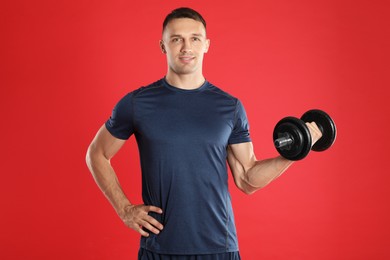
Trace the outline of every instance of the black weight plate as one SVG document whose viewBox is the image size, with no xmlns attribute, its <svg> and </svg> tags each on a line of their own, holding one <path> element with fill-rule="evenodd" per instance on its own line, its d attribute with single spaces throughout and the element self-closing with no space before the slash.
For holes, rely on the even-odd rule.
<svg viewBox="0 0 390 260">
<path fill-rule="evenodd" d="M 311 138 L 310 133 L 305 123 L 301 120 L 297 118 L 293 117 L 285 117 L 277 123 L 274 129 L 273 136 L 274 140 L 283 136 L 288 135 L 293 139 L 293 143 L 285 147 L 279 148 L 275 147 L 282 156 L 287 159 L 297 161 L 295 160 L 300 160 L 307 156 L 310 151 L 311 145 Z"/>
<path fill-rule="evenodd" d="M 334 122 L 330 116 L 326 112 L 316 109 L 307 111 L 301 118 L 303 122 L 315 122 L 323 134 L 321 138 L 313 145 L 312 150 L 315 151 L 323 151 L 329 148 L 334 142 L 336 138 L 337 132 L 336 126 Z"/>
</svg>

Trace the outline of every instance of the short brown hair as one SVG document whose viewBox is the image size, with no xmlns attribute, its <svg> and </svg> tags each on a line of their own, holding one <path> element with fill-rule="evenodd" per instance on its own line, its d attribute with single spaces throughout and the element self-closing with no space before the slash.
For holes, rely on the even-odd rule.
<svg viewBox="0 0 390 260">
<path fill-rule="evenodd" d="M 184 18 L 188 18 L 201 22 L 204 26 L 206 30 L 206 22 L 202 16 L 196 11 L 190 8 L 185 7 L 181 7 L 181 8 L 174 9 L 171 13 L 168 14 L 164 20 L 163 25 L 163 31 L 169 22 L 174 19 Z"/>
</svg>

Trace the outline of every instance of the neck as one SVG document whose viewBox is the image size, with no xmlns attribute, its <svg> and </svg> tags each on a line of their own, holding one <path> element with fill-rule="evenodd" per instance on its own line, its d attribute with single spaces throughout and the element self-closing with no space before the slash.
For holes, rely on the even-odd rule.
<svg viewBox="0 0 390 260">
<path fill-rule="evenodd" d="M 200 87 L 204 84 L 205 80 L 204 76 L 202 74 L 198 75 L 190 74 L 183 74 L 181 75 L 173 73 L 168 72 L 165 78 L 168 83 L 173 86 L 181 89 L 190 90 L 196 89 Z"/>
</svg>

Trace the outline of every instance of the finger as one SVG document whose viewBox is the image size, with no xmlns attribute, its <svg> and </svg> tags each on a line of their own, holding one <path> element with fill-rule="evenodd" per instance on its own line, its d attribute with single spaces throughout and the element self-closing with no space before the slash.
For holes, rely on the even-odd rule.
<svg viewBox="0 0 390 260">
<path fill-rule="evenodd" d="M 146 206 L 146 210 L 149 212 L 150 211 L 161 214 L 163 213 L 162 209 L 154 206 Z"/>
<path fill-rule="evenodd" d="M 318 133 L 321 133 L 321 131 L 316 123 L 317 122 L 312 122 L 311 125 L 314 130 Z"/>
<path fill-rule="evenodd" d="M 160 230 L 150 224 L 150 223 L 146 221 L 145 220 L 142 224 L 143 227 L 152 232 L 155 234 L 159 234 L 160 232 Z"/>
<path fill-rule="evenodd" d="M 306 124 L 308 127 L 310 131 L 310 132 L 314 133 L 318 135 L 321 135 L 322 134 L 320 130 L 315 122 L 310 122 L 312 123 L 306 123 Z"/>
<path fill-rule="evenodd" d="M 158 221 L 154 218 L 150 216 L 148 216 L 144 219 L 155 227 L 159 229 L 160 230 L 164 229 L 163 228 L 163 225 Z"/>
<path fill-rule="evenodd" d="M 149 233 L 143 230 L 142 227 L 139 227 L 136 231 L 140 233 L 141 235 L 145 237 L 149 237 Z"/>
<path fill-rule="evenodd" d="M 312 141 L 312 146 L 322 137 L 322 133 L 318 127 L 315 122 L 310 122 L 312 123 L 306 123 L 307 126 L 310 132 L 311 137 Z"/>
<path fill-rule="evenodd" d="M 137 232 L 141 234 L 141 235 L 145 237 L 149 237 L 149 233 L 143 230 L 142 226 L 137 224 L 131 224 L 133 225 L 128 225 L 128 227 L 133 229 Z"/>
</svg>

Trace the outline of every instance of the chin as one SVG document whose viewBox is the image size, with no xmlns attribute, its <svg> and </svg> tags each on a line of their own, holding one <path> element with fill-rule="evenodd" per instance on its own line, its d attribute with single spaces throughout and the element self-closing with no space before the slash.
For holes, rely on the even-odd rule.
<svg viewBox="0 0 390 260">
<path fill-rule="evenodd" d="M 181 75 L 192 74 L 196 72 L 198 70 L 195 68 L 177 68 L 172 70 L 177 74 Z"/>
</svg>

